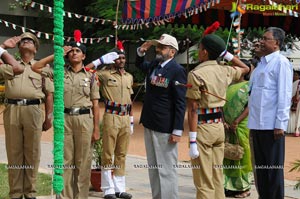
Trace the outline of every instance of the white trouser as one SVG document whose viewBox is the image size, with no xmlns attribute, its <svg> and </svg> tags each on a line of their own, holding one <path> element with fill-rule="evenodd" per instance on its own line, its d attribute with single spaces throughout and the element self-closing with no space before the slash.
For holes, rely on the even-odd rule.
<svg viewBox="0 0 300 199">
<path fill-rule="evenodd" d="M 104 168 L 101 172 L 101 188 L 105 196 L 106 195 L 111 194 L 115 194 L 115 192 L 121 192 L 119 193 L 125 192 L 125 176 L 112 176 L 111 171 L 112 170 L 104 170 Z"/>
</svg>

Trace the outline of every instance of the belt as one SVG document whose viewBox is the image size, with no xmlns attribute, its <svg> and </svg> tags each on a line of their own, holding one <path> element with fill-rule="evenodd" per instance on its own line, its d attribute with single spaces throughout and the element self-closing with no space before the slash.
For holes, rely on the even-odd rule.
<svg viewBox="0 0 300 199">
<path fill-rule="evenodd" d="M 105 104 L 105 112 L 113 114 L 122 115 L 128 115 L 131 111 L 131 104 L 120 104 L 110 101 L 106 101 Z"/>
<path fill-rule="evenodd" d="M 25 105 L 23 106 L 30 105 L 37 105 L 42 103 L 42 99 L 7 99 L 7 98 L 3 101 L 8 104 Z"/>
<path fill-rule="evenodd" d="M 217 107 L 219 108 L 213 108 L 203 109 L 199 110 L 200 114 L 198 114 L 198 124 L 213 123 L 217 123 L 222 122 L 222 115 L 221 108 Z"/>
<path fill-rule="evenodd" d="M 64 111 L 64 113 L 71 115 L 77 115 L 86 114 L 90 114 L 90 109 L 86 108 L 65 108 Z"/>
</svg>

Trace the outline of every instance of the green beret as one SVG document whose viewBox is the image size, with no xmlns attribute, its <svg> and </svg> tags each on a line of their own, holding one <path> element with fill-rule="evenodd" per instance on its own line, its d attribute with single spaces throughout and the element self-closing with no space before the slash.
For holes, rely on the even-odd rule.
<svg viewBox="0 0 300 199">
<path fill-rule="evenodd" d="M 218 36 L 214 34 L 209 34 L 202 38 L 201 42 L 204 47 L 208 52 L 209 54 L 209 58 L 212 59 L 217 59 L 224 50 L 225 50 L 226 46 L 226 45 L 223 39 Z"/>
</svg>

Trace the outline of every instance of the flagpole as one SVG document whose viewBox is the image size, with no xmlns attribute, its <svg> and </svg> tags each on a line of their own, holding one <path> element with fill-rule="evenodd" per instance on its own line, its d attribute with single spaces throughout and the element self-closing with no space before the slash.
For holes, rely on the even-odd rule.
<svg viewBox="0 0 300 199">
<path fill-rule="evenodd" d="M 117 3 L 116 13 L 115 20 L 115 46 L 117 46 L 118 34 L 118 16 L 119 8 L 120 0 L 118 0 Z"/>
</svg>

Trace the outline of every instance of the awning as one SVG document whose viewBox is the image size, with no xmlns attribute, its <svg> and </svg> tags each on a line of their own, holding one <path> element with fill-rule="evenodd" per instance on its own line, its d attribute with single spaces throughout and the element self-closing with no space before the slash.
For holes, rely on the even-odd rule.
<svg viewBox="0 0 300 199">
<path fill-rule="evenodd" d="M 125 0 L 124 3 L 122 16 L 124 24 L 142 24 L 151 22 L 155 22 L 163 20 L 168 20 L 184 15 L 193 13 L 197 10 L 206 10 L 215 5 L 215 4 L 220 2 L 220 0 Z"/>
<path fill-rule="evenodd" d="M 246 0 L 248 1 L 243 0 L 241 4 L 233 5 L 238 1 L 218 0 L 138 0 L 127 0 L 124 2 L 123 13 L 123 24 L 144 24 L 151 23 L 164 24 L 158 22 L 165 22 L 167 21 L 176 24 L 194 24 L 206 27 L 210 25 L 215 21 L 219 21 L 221 27 L 230 27 L 231 23 L 231 19 L 230 16 L 238 6 L 242 7 L 245 11 L 242 17 L 241 24 L 241 28 L 245 29 L 249 28 L 265 27 L 274 26 L 283 28 L 288 33 L 300 35 L 300 28 L 299 24 L 300 20 L 300 0 Z"/>
</svg>

